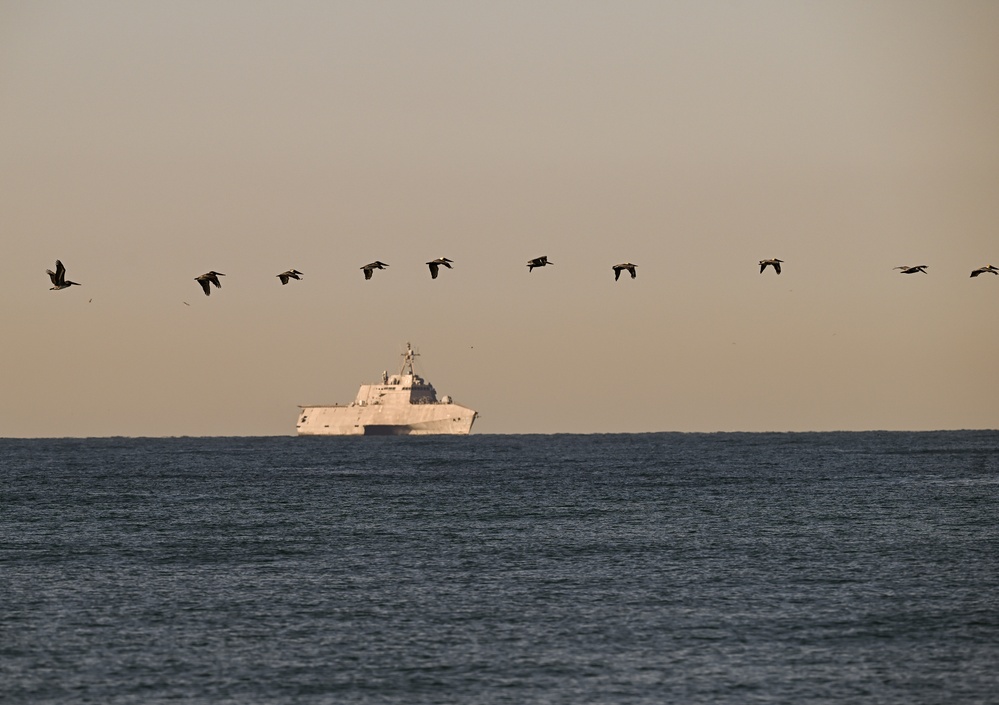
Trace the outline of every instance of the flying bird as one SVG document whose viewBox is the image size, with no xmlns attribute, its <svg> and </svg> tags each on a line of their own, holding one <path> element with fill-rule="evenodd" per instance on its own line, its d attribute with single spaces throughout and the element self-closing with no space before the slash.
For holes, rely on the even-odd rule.
<svg viewBox="0 0 999 705">
<path fill-rule="evenodd" d="M 981 267 L 972 271 L 970 275 L 972 277 L 976 277 L 981 274 L 986 273 L 999 274 L 999 269 L 990 264 L 984 267 Z"/>
<path fill-rule="evenodd" d="M 907 274 L 911 274 L 919 272 L 926 273 L 927 265 L 912 266 L 904 265 L 893 268 L 902 271 L 899 273 Z"/>
<path fill-rule="evenodd" d="M 280 274 L 276 275 L 281 281 L 281 285 L 286 285 L 290 279 L 300 280 L 303 273 L 295 269 L 291 269 L 284 272 Z"/>
<path fill-rule="evenodd" d="M 533 271 L 533 268 L 538 267 L 543 267 L 549 265 L 553 265 L 554 263 L 548 260 L 547 256 L 542 256 L 529 260 L 527 264 L 529 271 Z"/>
<path fill-rule="evenodd" d="M 619 280 L 620 275 L 623 270 L 627 270 L 633 279 L 637 277 L 636 269 L 637 265 L 629 262 L 627 263 L 617 264 L 612 267 L 615 277 L 615 281 Z"/>
<path fill-rule="evenodd" d="M 380 261 L 376 261 L 366 265 L 361 268 L 364 273 L 365 280 L 370 280 L 372 277 L 374 269 L 381 269 L 390 266 Z"/>
<path fill-rule="evenodd" d="M 56 260 L 56 269 L 54 272 L 51 270 L 46 270 L 53 285 L 49 290 L 61 290 L 73 285 L 80 285 L 79 283 L 65 280 L 66 269 L 60 260 Z"/>
<path fill-rule="evenodd" d="M 445 257 L 442 257 L 426 263 L 428 266 L 433 279 L 437 278 L 439 270 L 439 266 L 444 266 L 450 269 L 453 261 Z"/>
<path fill-rule="evenodd" d="M 223 274 L 213 270 L 195 278 L 199 283 L 203 289 L 206 296 L 210 295 L 210 284 L 214 284 L 215 288 L 221 288 L 221 284 L 218 278 L 220 276 L 226 276 Z"/>
<path fill-rule="evenodd" d="M 760 272 L 762 275 L 767 266 L 772 266 L 778 276 L 781 272 L 781 264 L 783 261 L 775 258 L 774 259 L 762 260 L 759 262 L 760 268 Z"/>
</svg>

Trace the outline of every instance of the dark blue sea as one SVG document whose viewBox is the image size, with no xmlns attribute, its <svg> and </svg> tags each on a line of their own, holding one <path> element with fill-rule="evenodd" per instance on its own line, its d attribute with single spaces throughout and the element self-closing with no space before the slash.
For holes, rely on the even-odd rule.
<svg viewBox="0 0 999 705">
<path fill-rule="evenodd" d="M 222 438 L 0 440 L 0 700 L 4 703 L 400 703 L 906 703 L 999 703 L 999 431 L 920 433 L 678 434 L 513 436 L 446 438 Z"/>
</svg>

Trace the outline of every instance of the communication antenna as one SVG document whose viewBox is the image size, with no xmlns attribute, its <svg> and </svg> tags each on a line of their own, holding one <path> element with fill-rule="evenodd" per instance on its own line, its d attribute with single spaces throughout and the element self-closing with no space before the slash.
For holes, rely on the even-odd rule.
<svg viewBox="0 0 999 705">
<path fill-rule="evenodd" d="M 400 371 L 400 375 L 405 375 L 408 368 L 408 374 L 414 376 L 416 375 L 414 367 L 415 357 L 419 356 L 419 353 L 413 350 L 410 343 L 408 341 L 406 350 L 403 354 L 404 360 Z"/>
</svg>

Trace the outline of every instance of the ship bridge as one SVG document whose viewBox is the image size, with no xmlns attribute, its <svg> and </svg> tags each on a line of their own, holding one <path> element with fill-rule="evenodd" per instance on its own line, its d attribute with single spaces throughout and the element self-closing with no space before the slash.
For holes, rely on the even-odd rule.
<svg viewBox="0 0 999 705">
<path fill-rule="evenodd" d="M 382 405 L 431 404 L 439 403 L 434 387 L 416 373 L 414 365 L 415 359 L 419 354 L 407 342 L 407 348 L 403 355 L 404 359 L 398 374 L 393 375 L 383 372 L 381 384 L 361 385 L 354 403 L 356 405 Z M 442 403 L 450 403 L 450 398 L 445 398 Z"/>
</svg>

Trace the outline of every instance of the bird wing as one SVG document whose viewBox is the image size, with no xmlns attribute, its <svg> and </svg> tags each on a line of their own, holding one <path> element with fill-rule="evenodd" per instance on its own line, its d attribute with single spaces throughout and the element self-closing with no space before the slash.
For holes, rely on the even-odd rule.
<svg viewBox="0 0 999 705">
<path fill-rule="evenodd" d="M 56 264 L 56 269 L 55 274 L 56 280 L 55 282 L 57 286 L 64 284 L 65 278 L 66 269 L 61 261 L 57 259 Z"/>
<path fill-rule="evenodd" d="M 636 268 L 633 266 L 628 268 L 629 273 L 630 271 L 631 277 L 633 279 L 637 277 Z"/>
<path fill-rule="evenodd" d="M 773 266 L 775 270 L 778 275 L 781 273 L 781 268 L 780 263 L 774 261 Z"/>
<path fill-rule="evenodd" d="M 612 268 L 614 269 L 615 280 L 616 282 L 619 278 L 622 269 L 616 266 Z"/>
<path fill-rule="evenodd" d="M 207 277 L 199 277 L 195 279 L 197 280 L 203 289 L 206 296 L 210 295 L 210 285 L 209 281 Z"/>
<path fill-rule="evenodd" d="M 428 264 L 432 278 L 435 279 L 437 278 L 439 269 L 437 262 L 429 262 Z"/>
<path fill-rule="evenodd" d="M 282 285 L 286 285 L 288 282 L 290 277 L 287 273 L 284 273 L 277 275 L 280 280 Z"/>
<path fill-rule="evenodd" d="M 363 270 L 365 279 L 367 280 L 371 279 L 373 273 L 373 269 L 369 268 L 362 268 Z"/>
</svg>

